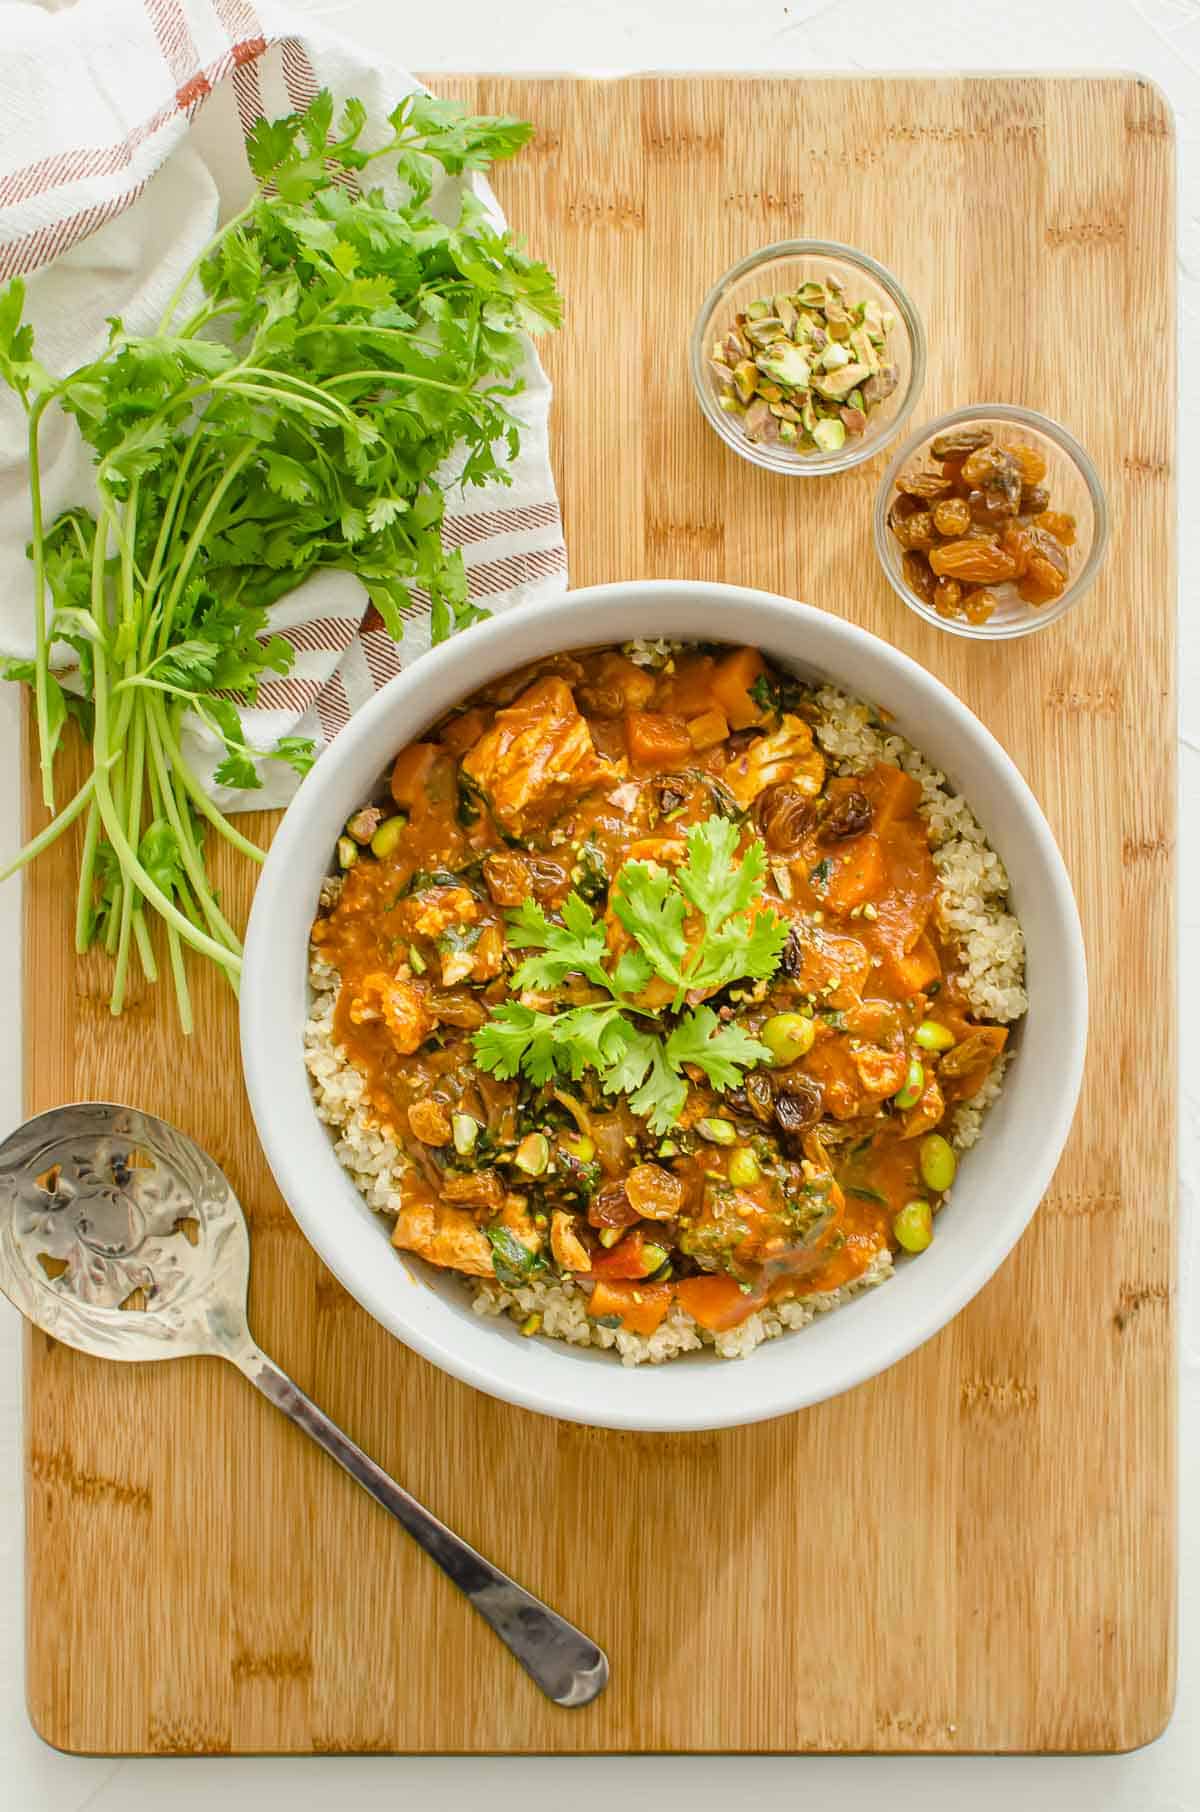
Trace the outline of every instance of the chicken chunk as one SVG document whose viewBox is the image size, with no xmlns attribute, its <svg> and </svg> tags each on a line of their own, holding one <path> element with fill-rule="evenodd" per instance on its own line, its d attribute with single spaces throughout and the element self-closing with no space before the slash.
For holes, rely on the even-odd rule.
<svg viewBox="0 0 1200 1812">
<path fill-rule="evenodd" d="M 371 972 L 364 977 L 349 1008 L 351 1023 L 360 1024 L 382 1018 L 396 1051 L 403 1056 L 414 1053 L 435 1028 L 437 1021 L 422 990 L 412 983 L 396 979 L 382 972 Z"/>
<path fill-rule="evenodd" d="M 424 1198 L 404 1203 L 398 1215 L 392 1236 L 392 1245 L 413 1253 L 436 1266 L 455 1269 L 472 1276 L 489 1277 L 494 1275 L 491 1243 L 469 1209 L 436 1204 Z"/>
<path fill-rule="evenodd" d="M 825 758 L 814 746 L 811 728 L 802 718 L 785 713 L 777 730 L 755 740 L 728 765 L 722 778 L 742 808 L 748 809 L 760 793 L 768 787 L 785 781 L 807 797 L 817 797 L 825 777 Z"/>
<path fill-rule="evenodd" d="M 407 934 L 437 937 L 450 926 L 475 923 L 480 913 L 480 903 L 467 887 L 456 885 L 437 885 L 425 888 L 400 902 L 396 910 L 397 921 L 400 929 Z"/>
<path fill-rule="evenodd" d="M 563 1269 L 578 1273 L 589 1273 L 592 1267 L 590 1254 L 576 1232 L 574 1217 L 561 1210 L 557 1210 L 552 1214 L 551 1229 L 551 1246 L 555 1260 Z"/>
<path fill-rule="evenodd" d="M 611 767 L 595 750 L 588 724 L 579 712 L 569 686 L 559 677 L 546 677 L 525 690 L 511 706 L 498 712 L 493 725 L 463 760 L 462 769 L 486 797 L 494 818 L 504 831 L 522 835 L 531 824 L 548 820 L 561 806 L 608 774 Z"/>
</svg>

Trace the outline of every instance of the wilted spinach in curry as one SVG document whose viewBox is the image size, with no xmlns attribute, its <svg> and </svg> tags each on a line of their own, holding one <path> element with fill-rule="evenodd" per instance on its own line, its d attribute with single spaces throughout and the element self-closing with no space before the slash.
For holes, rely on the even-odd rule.
<svg viewBox="0 0 1200 1812">
<path fill-rule="evenodd" d="M 606 649 L 552 657 L 485 688 L 395 760 L 390 813 L 356 812 L 339 846 L 345 883 L 313 929 L 314 946 L 341 976 L 334 1035 L 366 1082 L 370 1110 L 407 1158 L 393 1242 L 435 1263 L 514 1288 L 538 1275 L 569 1274 L 588 1290 L 592 1316 L 648 1335 L 676 1300 L 706 1329 L 729 1329 L 770 1299 L 833 1289 L 860 1276 L 884 1245 L 920 1251 L 931 1239 L 932 1211 L 954 1180 L 955 1154 L 939 1130 L 953 1106 L 979 1092 L 1006 1040 L 1004 1028 L 974 1022 L 936 923 L 937 880 L 915 779 L 884 761 L 853 777 L 832 775 L 813 736 L 811 699 L 752 649 L 666 652 L 652 666 Z"/>
</svg>

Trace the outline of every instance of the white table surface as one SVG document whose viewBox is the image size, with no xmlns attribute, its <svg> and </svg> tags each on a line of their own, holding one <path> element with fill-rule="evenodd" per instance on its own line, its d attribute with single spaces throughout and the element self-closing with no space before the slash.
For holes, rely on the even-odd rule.
<svg viewBox="0 0 1200 1812">
<path fill-rule="evenodd" d="M 619 1805 L 735 1809 L 768 1796 L 787 1806 L 819 1796 L 850 1812 L 887 1803 L 891 1812 L 1007 1812 L 1013 1799 L 1038 1812 L 1195 1812 L 1200 1806 L 1200 1284 L 1197 1272 L 1196 1194 L 1200 1167 L 1200 1048 L 1194 1008 L 1200 999 L 1200 703 L 1200 628 L 1187 586 L 1200 551 L 1200 513 L 1192 506 L 1181 522 L 1182 997 L 1193 1009 L 1183 1015 L 1181 1329 L 1181 1540 L 1183 1616 L 1177 1710 L 1163 1738 L 1136 1755 L 1111 1758 L 695 1758 L 576 1760 L 358 1758 L 110 1761 L 60 1756 L 35 1737 L 25 1717 L 22 1680 L 23 1554 L 19 1328 L 16 1315 L 0 1306 L 0 1806 L 18 1812 L 134 1812 L 169 1804 L 172 1812 L 208 1808 L 219 1798 L 236 1812 L 253 1801 L 265 1811 L 324 1812 L 328 1805 L 448 1812 L 476 1806 L 484 1792 L 498 1812 L 558 1801 L 579 1812 Z M 740 67 L 761 70 L 1135 69 L 1158 82 L 1175 109 L 1179 150 L 1179 288 L 1182 346 L 1180 497 L 1197 482 L 1200 412 L 1195 386 L 1200 334 L 1200 0 L 726 0 L 457 0 L 453 6 L 397 4 L 397 0 L 301 0 L 299 8 L 421 70 L 480 68 L 617 73 L 633 70 Z M 0 1132 L 20 1119 L 18 891 L 9 883 L 0 896 Z M 0 864 L 18 846 L 16 689 L 0 690 Z"/>
</svg>

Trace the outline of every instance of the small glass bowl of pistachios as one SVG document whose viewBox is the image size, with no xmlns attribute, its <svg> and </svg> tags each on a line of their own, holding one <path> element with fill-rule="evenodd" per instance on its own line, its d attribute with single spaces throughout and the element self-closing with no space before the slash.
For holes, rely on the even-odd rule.
<svg viewBox="0 0 1200 1812">
<path fill-rule="evenodd" d="M 790 474 L 822 475 L 844 471 L 879 452 L 904 426 L 922 389 L 926 360 L 924 328 L 912 302 L 894 275 L 866 253 L 832 241 L 798 240 L 776 243 L 741 259 L 714 284 L 699 312 L 691 338 L 691 370 L 697 398 L 710 425 L 737 454 L 762 468 Z"/>
</svg>

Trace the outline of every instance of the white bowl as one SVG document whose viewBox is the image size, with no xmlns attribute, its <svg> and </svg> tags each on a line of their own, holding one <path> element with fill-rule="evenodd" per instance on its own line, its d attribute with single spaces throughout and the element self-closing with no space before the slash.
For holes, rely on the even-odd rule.
<svg viewBox="0 0 1200 1812">
<path fill-rule="evenodd" d="M 1028 1224 L 1054 1172 L 1072 1121 L 1081 1079 L 1086 1035 L 1086 972 L 1078 916 L 1066 871 L 1044 816 L 1016 767 L 981 723 L 936 679 L 885 643 L 843 620 L 774 595 L 702 582 L 640 582 L 578 590 L 550 608 L 526 605 L 488 621 L 433 651 L 391 682 L 355 717 L 307 777 L 277 830 L 256 894 L 247 935 L 241 999 L 242 1054 L 251 1107 L 274 1177 L 306 1235 L 347 1290 L 388 1330 L 451 1374 L 506 1401 L 553 1416 L 603 1426 L 660 1431 L 709 1429 L 775 1417 L 831 1397 L 886 1369 L 935 1334 L 984 1286 Z M 824 677 L 881 706 L 966 797 L 1006 865 L 1026 940 L 1029 1011 L 1019 1030 L 1015 1060 L 978 1146 L 966 1157 L 933 1245 L 915 1261 L 901 1261 L 894 1280 L 735 1362 L 695 1353 L 661 1366 L 623 1367 L 611 1352 L 522 1336 L 507 1318 L 479 1318 L 461 1281 L 394 1253 L 387 1222 L 369 1209 L 335 1158 L 329 1132 L 316 1118 L 303 1061 L 308 935 L 334 844 L 350 811 L 369 793 L 395 753 L 464 696 L 488 681 L 552 650 L 622 642 L 639 635 L 751 644 L 798 673 Z"/>
</svg>

